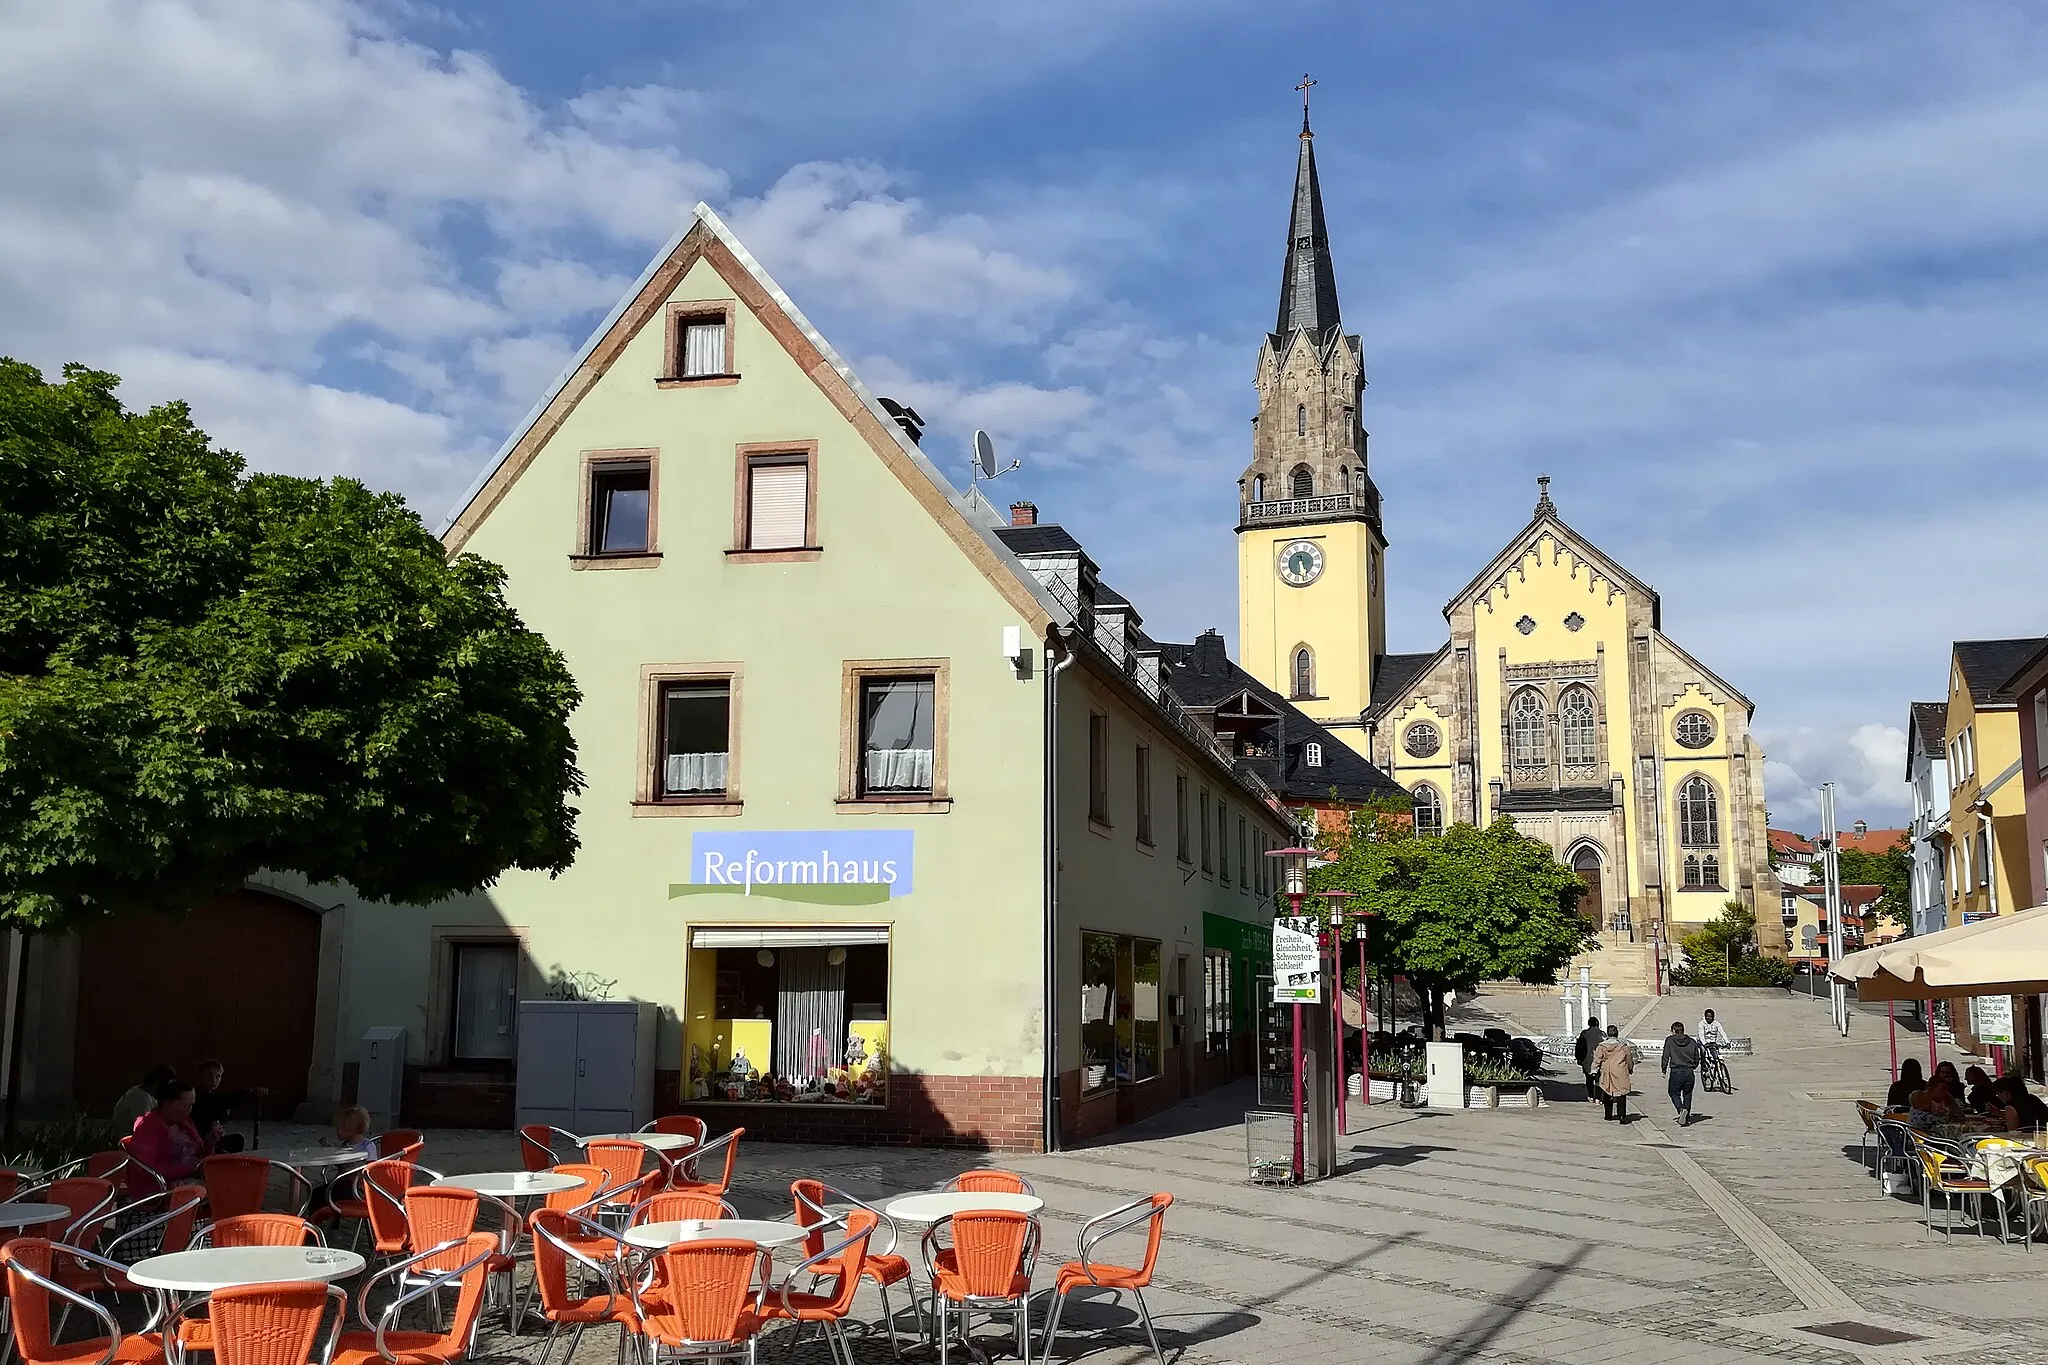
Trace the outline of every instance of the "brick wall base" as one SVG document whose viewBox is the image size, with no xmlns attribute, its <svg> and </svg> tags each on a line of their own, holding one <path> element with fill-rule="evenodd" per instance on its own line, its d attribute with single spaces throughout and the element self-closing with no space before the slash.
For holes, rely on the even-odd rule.
<svg viewBox="0 0 2048 1365">
<path fill-rule="evenodd" d="M 657 1079 L 660 1111 L 688 1113 L 703 1119 L 715 1134 L 744 1126 L 750 1136 L 766 1140 L 833 1144 L 931 1146 L 993 1151 L 1042 1151 L 1041 1083 L 1037 1077 L 892 1074 L 886 1106 L 797 1103 L 739 1104 L 676 1101 L 677 1073 L 665 1072 Z"/>
</svg>

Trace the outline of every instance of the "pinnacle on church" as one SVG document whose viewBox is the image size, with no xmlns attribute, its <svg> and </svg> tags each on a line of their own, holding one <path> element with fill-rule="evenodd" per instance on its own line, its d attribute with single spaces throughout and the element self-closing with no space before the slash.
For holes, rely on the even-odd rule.
<svg viewBox="0 0 2048 1365">
<path fill-rule="evenodd" d="M 1299 89 L 1303 96 L 1303 122 L 1285 265 L 1275 334 L 1283 340 L 1297 330 L 1306 330 L 1320 343 L 1341 327 L 1334 275 L 1308 117 L 1308 88 L 1315 83 L 1305 75 Z"/>
<path fill-rule="evenodd" d="M 1540 475 L 1537 480 L 1539 487 L 1539 497 L 1534 512 L 1535 517 L 1557 516 L 1557 509 L 1549 494 L 1550 475 Z"/>
</svg>

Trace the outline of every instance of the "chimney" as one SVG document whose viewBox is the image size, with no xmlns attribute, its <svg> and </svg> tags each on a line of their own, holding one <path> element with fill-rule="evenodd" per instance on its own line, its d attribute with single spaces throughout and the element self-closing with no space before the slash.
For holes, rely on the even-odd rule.
<svg viewBox="0 0 2048 1365">
<path fill-rule="evenodd" d="M 1200 675 L 1223 672 L 1228 658 L 1220 632 L 1212 627 L 1197 637 L 1191 650 L 1191 662 L 1194 672 Z"/>
<path fill-rule="evenodd" d="M 877 400 L 887 413 L 892 417 L 908 436 L 914 445 L 921 444 L 921 438 L 925 423 L 921 416 L 915 410 L 888 397 L 881 397 Z"/>
<path fill-rule="evenodd" d="M 1034 503 L 1020 500 L 1010 505 L 1010 525 L 1014 527 L 1035 526 L 1038 522 L 1038 509 Z"/>
</svg>

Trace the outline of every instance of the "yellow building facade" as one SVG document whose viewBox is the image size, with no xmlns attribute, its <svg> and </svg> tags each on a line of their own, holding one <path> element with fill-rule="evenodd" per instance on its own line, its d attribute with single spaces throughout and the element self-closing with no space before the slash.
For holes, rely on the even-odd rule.
<svg viewBox="0 0 2048 1365">
<path fill-rule="evenodd" d="M 1431 654 L 1388 654 L 1385 641 L 1386 545 L 1379 491 L 1367 471 L 1363 347 L 1341 324 L 1311 137 L 1304 125 L 1277 326 L 1259 348 L 1253 455 L 1239 482 L 1240 656 L 1247 671 L 1297 703 L 1412 793 L 1421 830 L 1510 816 L 1527 833 L 1546 840 L 1588 883 L 1587 916 L 1622 942 L 1659 937 L 1668 942 L 1716 917 L 1730 899 L 1758 911 L 1762 947 L 1783 951 L 1778 885 L 1768 866 L 1762 752 L 1750 732 L 1751 702 L 1663 633 L 1658 594 L 1561 520 L 1545 479 L 1532 519 L 1444 609 L 1451 639 Z"/>
<path fill-rule="evenodd" d="M 1955 642 L 1952 647 L 1945 739 L 1949 790 L 1949 814 L 1945 875 L 1951 927 L 1973 918 L 2010 912 L 2028 907 L 2030 882 L 2018 712 L 2013 695 L 2005 685 L 2017 667 L 2041 645 L 2040 638 Z"/>
</svg>

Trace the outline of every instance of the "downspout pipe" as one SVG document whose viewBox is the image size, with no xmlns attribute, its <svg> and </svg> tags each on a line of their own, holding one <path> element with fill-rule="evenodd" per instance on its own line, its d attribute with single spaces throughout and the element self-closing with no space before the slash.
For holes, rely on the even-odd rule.
<svg viewBox="0 0 2048 1365">
<path fill-rule="evenodd" d="M 1046 1152 L 1060 1151 L 1059 1060 L 1057 1029 L 1058 1007 L 1059 898 L 1058 707 L 1059 676 L 1075 662 L 1075 653 L 1062 637 L 1058 624 L 1048 626 L 1045 639 L 1044 798 L 1043 804 L 1044 972 L 1043 1024 L 1044 1052 L 1042 1091 L 1043 1146 Z"/>
</svg>

